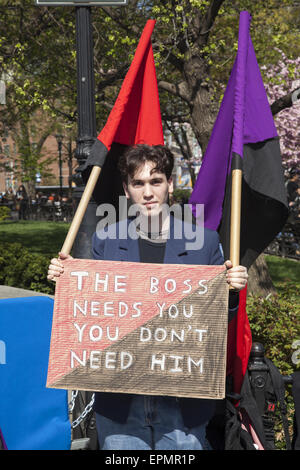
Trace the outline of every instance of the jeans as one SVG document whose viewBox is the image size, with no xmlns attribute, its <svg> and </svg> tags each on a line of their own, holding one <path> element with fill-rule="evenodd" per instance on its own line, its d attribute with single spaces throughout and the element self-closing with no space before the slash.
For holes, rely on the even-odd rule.
<svg viewBox="0 0 300 470">
<path fill-rule="evenodd" d="M 206 423 L 190 429 L 186 428 L 183 422 L 180 408 L 176 398 L 170 397 L 140 396 L 136 395 L 132 400 L 129 415 L 125 423 L 118 423 L 96 413 L 96 421 L 100 450 L 209 450 L 209 445 L 206 439 Z"/>
</svg>

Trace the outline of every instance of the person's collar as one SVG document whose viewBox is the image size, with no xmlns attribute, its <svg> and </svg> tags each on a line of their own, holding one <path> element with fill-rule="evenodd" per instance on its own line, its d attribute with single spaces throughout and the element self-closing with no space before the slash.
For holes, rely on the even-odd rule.
<svg viewBox="0 0 300 470">
<path fill-rule="evenodd" d="M 144 217 L 140 215 L 135 221 L 136 225 L 136 229 L 139 236 L 144 239 L 147 239 L 154 242 L 162 242 L 167 240 L 169 232 L 170 224 L 170 214 L 162 220 L 160 215 L 154 218 Z"/>
</svg>

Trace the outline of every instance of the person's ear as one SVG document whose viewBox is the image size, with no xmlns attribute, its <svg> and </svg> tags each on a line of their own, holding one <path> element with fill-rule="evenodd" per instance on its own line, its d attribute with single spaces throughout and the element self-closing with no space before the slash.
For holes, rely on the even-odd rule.
<svg viewBox="0 0 300 470">
<path fill-rule="evenodd" d="M 128 191 L 128 187 L 126 183 L 125 182 L 121 183 L 123 184 L 123 188 L 127 199 L 130 199 L 129 193 Z"/>
</svg>

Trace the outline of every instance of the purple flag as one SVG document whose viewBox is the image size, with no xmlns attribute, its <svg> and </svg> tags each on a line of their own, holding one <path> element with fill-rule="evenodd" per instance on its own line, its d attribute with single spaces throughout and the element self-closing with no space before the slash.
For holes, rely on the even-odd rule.
<svg viewBox="0 0 300 470">
<path fill-rule="evenodd" d="M 241 207 L 240 264 L 248 268 L 270 243 L 285 224 L 288 214 L 287 200 L 279 145 L 279 141 L 249 32 L 251 18 L 248 12 L 240 12 L 238 52 L 223 99 L 190 201 L 196 215 L 195 204 L 204 204 L 204 219 L 205 227 L 219 232 L 225 259 L 229 259 L 230 255 L 231 171 L 236 168 L 243 168 Z M 235 392 L 239 393 L 247 367 L 252 341 L 250 327 L 246 311 L 246 299 L 247 287 L 239 293 L 239 306 L 237 314 L 228 324 L 227 375 L 233 376 L 233 387 Z"/>
<path fill-rule="evenodd" d="M 241 236 L 241 263 L 249 267 L 255 259 L 266 247 L 281 229 L 287 217 L 287 204 L 278 137 L 249 32 L 251 18 L 249 13 L 245 11 L 240 13 L 238 52 L 222 102 L 190 201 L 191 204 L 204 204 L 204 212 L 205 226 L 213 230 L 219 230 L 225 255 L 228 259 L 230 210 L 229 203 L 232 157 L 237 154 L 240 158 L 243 170 L 242 221 Z"/>
</svg>

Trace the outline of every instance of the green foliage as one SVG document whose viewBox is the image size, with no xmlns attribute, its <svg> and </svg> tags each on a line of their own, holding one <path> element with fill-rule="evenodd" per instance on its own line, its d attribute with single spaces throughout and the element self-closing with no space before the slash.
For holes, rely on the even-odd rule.
<svg viewBox="0 0 300 470">
<path fill-rule="evenodd" d="M 190 190 L 182 189 L 175 189 L 173 193 L 173 197 L 175 202 L 186 204 L 188 203 L 189 198 L 191 194 L 191 192 Z"/>
<path fill-rule="evenodd" d="M 10 209 L 6 206 L 0 206 L 0 222 L 6 220 L 8 218 L 9 218 L 11 210 L 10 212 Z"/>
<path fill-rule="evenodd" d="M 293 344 L 296 340 L 300 340 L 300 306 L 298 290 L 294 283 L 290 282 L 286 282 L 277 284 L 278 290 L 278 295 L 267 299 L 252 296 L 248 296 L 247 303 L 247 312 L 251 329 L 253 342 L 258 342 L 262 343 L 265 349 L 265 354 L 276 366 L 283 375 L 289 375 L 300 369 L 300 362 L 293 360 L 293 354 L 295 351 Z M 275 418 L 275 445 L 278 450 L 285 450 L 285 443 L 281 417 L 278 409 Z M 290 429 L 290 435 L 293 435 L 292 422 L 293 424 L 294 407 L 293 398 L 291 392 L 291 386 L 286 386 L 286 399 Z"/>
<path fill-rule="evenodd" d="M 47 274 L 49 263 L 49 258 L 45 256 L 31 253 L 20 244 L 16 243 L 11 244 L 7 243 L 0 243 L 0 284 L 15 287 L 26 289 L 48 294 L 54 294 L 54 285 L 47 280 Z"/>
<path fill-rule="evenodd" d="M 222 12 L 220 12 L 216 20 L 208 41 L 207 48 L 212 63 L 211 72 L 211 77 L 216 88 L 216 97 L 222 92 L 222 87 L 227 83 L 237 49 L 239 24 L 238 17 L 239 11 L 248 11 L 252 17 L 250 29 L 251 37 L 255 51 L 259 66 L 277 64 L 280 59 L 279 49 L 285 52 L 289 58 L 296 58 L 299 56 L 297 24 L 299 16 L 299 5 L 289 0 L 270 0 L 263 2 L 259 0 L 241 0 L 237 2 L 224 2 Z M 265 83 L 268 79 L 262 69 L 262 76 Z"/>
<path fill-rule="evenodd" d="M 70 10 L 52 9 L 52 12 L 38 7 L 30 0 L 21 0 L 13 3 L 2 0 L 0 8 L 2 21 L 0 27 L 0 67 L 2 79 L 6 81 L 6 103 L 1 110 L 1 127 L 8 132 L 14 143 L 14 164 L 11 170 L 14 174 L 14 178 L 28 184 L 27 191 L 32 195 L 35 184 L 35 175 L 39 171 L 43 178 L 51 174 L 50 166 L 53 160 L 49 154 L 44 152 L 44 144 L 48 136 L 58 131 L 61 113 L 66 116 L 64 128 L 73 123 L 73 115 L 75 111 L 76 71 L 76 57 L 73 56 L 75 36 L 75 28 L 68 27 L 64 28 L 66 18 L 70 17 L 74 20 L 74 13 Z M 61 19 L 61 23 L 57 22 L 56 16 Z"/>
<path fill-rule="evenodd" d="M 277 296 L 273 296 L 268 299 L 254 296 L 248 296 L 247 303 L 247 311 L 252 333 L 253 341 L 263 343 L 267 357 L 270 358 L 283 374 L 291 374 L 300 365 L 293 364 L 291 359 L 294 351 L 292 347 L 294 341 L 300 338 L 300 309 L 298 293 L 293 283 L 286 283 L 281 285 Z"/>
<path fill-rule="evenodd" d="M 298 56 L 298 31 L 299 5 L 291 0 L 241 0 L 234 2 L 199 0 L 145 0 L 141 2 L 130 2 L 124 7 L 113 7 L 91 8 L 94 46 L 95 94 L 97 130 L 101 130 L 114 103 L 137 46 L 142 31 L 148 18 L 153 18 L 157 21 L 152 38 L 160 95 L 160 102 L 163 121 L 190 122 L 200 145 L 205 148 L 234 59 L 237 47 L 239 11 L 246 10 L 252 14 L 251 33 L 259 65 L 277 64 L 281 49 L 290 59 Z M 24 181 L 33 181 L 37 169 L 45 178 L 48 169 L 41 166 L 46 156 L 42 154 L 43 139 L 53 133 L 53 126 L 59 126 L 75 138 L 77 115 L 76 104 L 76 43 L 75 8 L 66 7 L 54 8 L 36 7 L 34 0 L 2 1 L 0 7 L 2 21 L 0 25 L 0 68 L 6 83 L 6 105 L 2 109 L 2 124 L 13 134 L 20 160 L 18 172 L 22 172 Z M 41 123 L 34 136 L 29 130 L 31 123 Z M 33 149 L 32 142 L 38 142 L 38 147 Z"/>
</svg>

